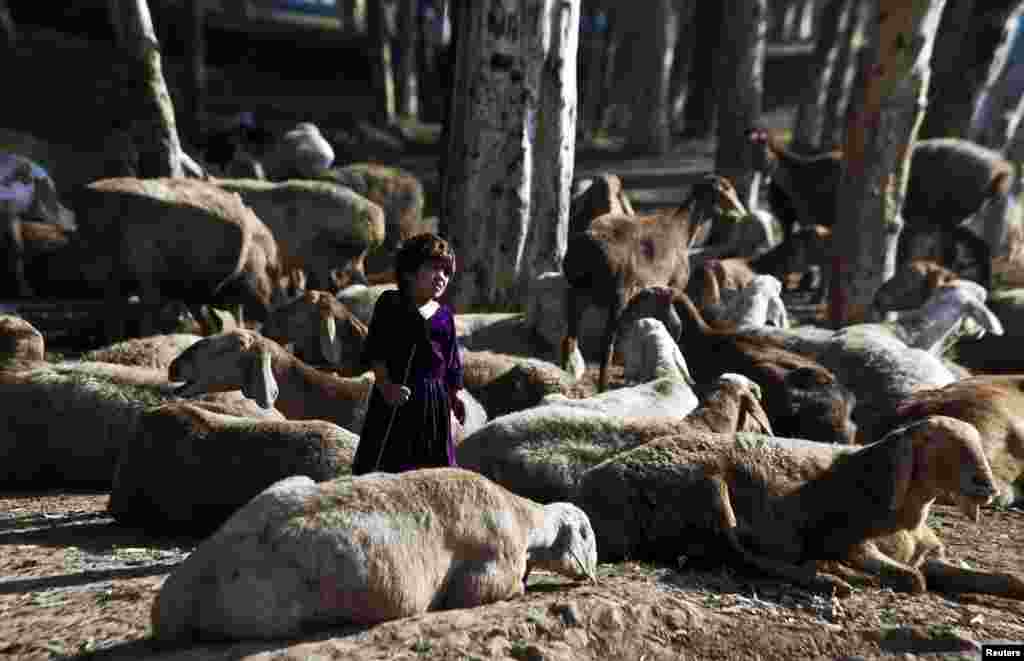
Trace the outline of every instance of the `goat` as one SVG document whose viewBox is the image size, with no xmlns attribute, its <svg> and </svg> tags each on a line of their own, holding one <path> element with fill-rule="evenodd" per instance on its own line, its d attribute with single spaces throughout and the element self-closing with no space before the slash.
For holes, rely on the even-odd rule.
<svg viewBox="0 0 1024 661">
<path fill-rule="evenodd" d="M 672 213 L 648 216 L 606 215 L 593 220 L 589 228 L 570 237 L 563 263 L 563 271 L 569 286 L 567 290 L 567 331 L 561 347 L 561 366 L 568 369 L 570 357 L 577 348 L 580 318 L 585 307 L 585 300 L 607 308 L 607 318 L 602 339 L 599 388 L 606 389 L 619 316 L 634 292 L 646 286 L 667 285 L 685 288 L 689 275 L 688 251 L 709 224 L 712 209 L 721 192 L 720 178 L 709 178 L 695 185 L 686 201 Z"/>
<path fill-rule="evenodd" d="M 166 580 L 155 600 L 152 621 L 154 638 L 160 641 L 187 640 L 197 635 L 236 638 L 296 637 L 314 625 L 326 626 L 342 622 L 370 625 L 435 610 L 471 607 L 523 595 L 527 576 L 533 568 L 547 569 L 573 579 L 595 578 L 597 558 L 593 529 L 583 512 L 570 503 L 538 504 L 509 491 L 475 473 L 453 467 L 392 474 L 377 473 L 316 484 L 309 478 L 296 476 L 277 482 L 240 509 L 210 538 L 204 541 Z"/>
<path fill-rule="evenodd" d="M 918 141 L 913 146 L 908 184 L 901 214 L 905 222 L 904 234 L 910 235 L 927 228 L 936 227 L 946 231 L 951 239 L 963 241 L 975 255 L 982 271 L 981 283 L 988 288 L 991 284 L 991 249 L 982 239 L 963 226 L 964 222 L 994 197 L 1008 195 L 1015 172 L 1014 166 L 999 153 L 963 139 L 942 138 Z M 800 156 L 786 149 L 778 138 L 758 129 L 748 130 L 748 140 L 754 153 L 755 169 L 772 178 L 772 186 L 788 196 L 802 224 L 834 225 L 843 159 L 841 150 L 810 156 Z M 905 241 L 901 241 L 898 262 L 905 262 Z M 948 254 L 945 263 L 952 263 L 952 256 Z M 786 226 L 787 237 L 791 228 Z"/>
<path fill-rule="evenodd" d="M 582 475 L 575 500 L 591 517 L 602 558 L 687 559 L 716 562 L 725 559 L 816 591 L 848 595 L 852 587 L 840 577 L 817 570 L 818 564 L 838 561 L 880 578 L 884 585 L 915 594 L 929 588 L 951 592 L 972 591 L 1024 600 L 1024 580 L 1017 576 L 965 569 L 946 560 L 942 544 L 926 524 L 931 503 L 942 493 L 954 493 L 964 513 L 977 521 L 980 506 L 989 503 L 998 492 L 976 428 L 958 419 L 931 416 L 896 429 L 874 444 L 853 448 L 757 435 L 684 434 L 658 439 L 614 457 Z"/>
<path fill-rule="evenodd" d="M 609 173 L 600 173 L 592 177 L 574 182 L 569 214 L 569 227 L 568 231 L 570 235 L 586 230 L 595 218 L 609 213 L 630 216 L 636 215 L 619 177 Z"/>
<path fill-rule="evenodd" d="M 265 408 L 275 408 L 290 420 L 326 420 L 358 434 L 361 429 L 370 390 L 373 385 L 372 373 L 359 378 L 345 378 L 319 371 L 289 353 L 277 343 L 251 330 L 237 329 L 228 333 L 207 337 L 191 346 L 170 364 L 168 373 L 171 381 L 184 382 L 176 391 L 177 396 L 190 397 L 201 393 L 239 389 Z"/>
<path fill-rule="evenodd" d="M 650 287 L 637 292 L 619 320 L 624 326 L 645 315 L 660 319 L 680 346 L 697 383 L 710 381 L 724 372 L 739 373 L 757 382 L 765 391 L 765 408 L 775 433 L 833 443 L 852 443 L 857 428 L 849 418 L 856 399 L 831 372 L 812 358 L 787 349 L 780 341 L 754 334 L 753 328 L 737 329 L 715 328 L 708 324 L 685 292 L 666 287 Z"/>
</svg>

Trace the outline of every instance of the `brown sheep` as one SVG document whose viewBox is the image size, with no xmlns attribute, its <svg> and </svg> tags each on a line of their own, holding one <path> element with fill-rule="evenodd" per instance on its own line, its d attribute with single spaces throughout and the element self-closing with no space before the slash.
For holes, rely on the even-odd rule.
<svg viewBox="0 0 1024 661">
<path fill-rule="evenodd" d="M 608 213 L 629 216 L 636 215 L 619 177 L 609 173 L 601 173 L 591 178 L 578 181 L 570 203 L 569 220 L 569 235 L 586 230 L 594 219 Z"/>
<path fill-rule="evenodd" d="M 571 357 L 577 349 L 580 319 L 588 301 L 608 309 L 608 315 L 602 342 L 599 387 L 602 391 L 608 387 L 608 374 L 618 327 L 617 319 L 634 293 L 647 286 L 662 285 L 685 288 L 690 275 L 688 250 L 708 227 L 716 204 L 725 204 L 723 191 L 732 186 L 721 177 L 708 177 L 694 186 L 687 200 L 672 213 L 638 216 L 607 214 L 595 219 L 586 230 L 570 236 L 562 269 L 569 285 L 567 292 L 567 332 L 561 346 L 561 366 L 568 370 Z"/>
<path fill-rule="evenodd" d="M 291 344 L 295 355 L 307 363 L 315 365 L 327 364 L 333 368 L 339 368 L 345 376 L 357 372 L 363 343 L 368 333 L 368 327 L 330 293 L 325 291 L 309 290 L 293 301 L 277 308 L 271 313 L 261 330 L 263 335 L 283 345 Z"/>
<path fill-rule="evenodd" d="M 43 336 L 31 323 L 19 317 L 5 314 L 0 316 L 0 361 L 6 362 L 11 360 L 18 361 L 42 361 L 45 357 L 45 344 Z"/>
<path fill-rule="evenodd" d="M 765 409 L 776 434 L 834 443 L 853 443 L 857 426 L 849 419 L 857 399 L 830 371 L 813 359 L 787 349 L 776 339 L 709 325 L 686 294 L 676 289 L 661 287 L 649 287 L 639 292 L 630 302 L 620 319 L 623 327 L 644 316 L 660 319 L 679 343 L 696 382 L 708 382 L 726 371 L 741 374 L 758 383 L 765 391 Z"/>
</svg>

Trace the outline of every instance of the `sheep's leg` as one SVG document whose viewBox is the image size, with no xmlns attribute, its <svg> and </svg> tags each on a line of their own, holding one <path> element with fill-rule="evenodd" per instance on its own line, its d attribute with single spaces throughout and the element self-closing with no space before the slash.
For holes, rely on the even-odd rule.
<svg viewBox="0 0 1024 661">
<path fill-rule="evenodd" d="M 919 593 L 926 590 L 926 582 L 922 573 L 913 567 L 905 565 L 894 560 L 880 551 L 874 543 L 867 542 L 856 547 L 847 555 L 846 562 L 855 568 L 870 574 L 879 576 L 883 586 L 887 586 L 897 591 L 913 593 Z"/>
<path fill-rule="evenodd" d="M 567 330 L 562 342 L 560 362 L 561 368 L 569 372 L 571 355 L 578 349 L 578 343 L 580 319 L 584 305 L 579 293 L 571 286 L 566 289 L 566 298 Z"/>
<path fill-rule="evenodd" d="M 607 390 L 609 378 L 609 371 L 611 363 L 618 326 L 618 321 L 624 306 L 622 305 L 621 301 L 616 301 L 616 303 L 610 306 L 602 340 L 602 352 L 599 379 L 599 392 L 603 392 Z"/>
<path fill-rule="evenodd" d="M 712 499 L 712 513 L 731 548 L 744 563 L 757 570 L 773 576 L 779 577 L 816 592 L 835 593 L 840 596 L 848 595 L 852 589 L 850 585 L 835 577 L 802 568 L 793 564 L 754 554 L 744 547 L 738 536 L 738 523 L 728 493 L 727 483 L 719 476 L 714 476 L 709 479 L 713 490 Z"/>
<path fill-rule="evenodd" d="M 968 592 L 990 594 L 1017 599 L 1024 599 L 1024 580 L 1014 574 L 987 572 L 963 568 L 952 564 L 942 557 L 925 561 L 922 570 L 929 586 L 935 590 L 951 593 Z"/>
<path fill-rule="evenodd" d="M 442 594 L 434 602 L 443 604 L 443 609 L 470 608 L 519 596 L 525 593 L 524 578 L 526 571 L 525 555 L 521 563 L 501 563 L 496 556 L 461 562 L 447 577 Z"/>
</svg>

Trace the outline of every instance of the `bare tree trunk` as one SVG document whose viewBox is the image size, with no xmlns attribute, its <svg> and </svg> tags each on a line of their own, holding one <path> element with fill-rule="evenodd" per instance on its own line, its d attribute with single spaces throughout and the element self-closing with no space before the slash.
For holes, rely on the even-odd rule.
<svg viewBox="0 0 1024 661">
<path fill-rule="evenodd" d="M 902 220 L 899 213 L 906 190 L 911 150 L 927 104 L 932 49 L 945 0 L 924 0 L 910 4 L 900 0 L 880 0 L 875 14 L 869 23 L 871 34 L 861 97 L 855 110 L 849 114 L 844 152 L 845 156 L 838 198 L 837 221 L 834 232 L 834 245 L 843 247 L 833 255 L 831 311 L 832 321 L 836 326 L 867 319 L 875 291 L 893 274 Z"/>
<path fill-rule="evenodd" d="M 669 124 L 674 133 L 685 130 L 685 108 L 690 89 L 690 77 L 694 56 L 694 43 L 697 30 L 696 19 L 696 0 L 677 0 L 678 22 L 678 35 L 675 51 L 675 60 L 672 66 L 669 95 Z"/>
<path fill-rule="evenodd" d="M 1024 61 L 1019 61 L 1024 50 L 1024 43 L 1018 43 L 1024 38 L 1018 31 L 1024 9 L 1024 2 L 1016 6 L 1006 19 L 989 74 L 978 95 L 971 120 L 970 139 L 1000 151 L 1007 145 L 1014 135 L 1019 116 L 1015 112 L 1020 105 L 1018 101 L 1024 91 Z"/>
<path fill-rule="evenodd" d="M 845 32 L 837 36 L 840 46 L 837 66 L 830 81 L 824 115 L 820 146 L 824 149 L 831 149 L 842 143 L 845 126 L 845 119 L 857 78 L 866 32 L 866 26 L 871 6 L 876 0 L 853 0 L 852 15 Z"/>
<path fill-rule="evenodd" d="M 690 77 L 689 92 L 684 111 L 687 135 L 697 138 L 711 137 L 715 132 L 717 116 L 716 111 L 718 95 L 716 80 L 717 74 L 716 63 L 722 29 L 723 17 L 721 2 L 697 2 L 694 20 L 697 25 L 697 32 L 694 44 L 694 53 Z"/>
<path fill-rule="evenodd" d="M 0 0 L 0 51 L 7 50 L 13 50 L 17 42 L 17 30 L 8 6 L 7 0 Z"/>
<path fill-rule="evenodd" d="M 610 108 L 613 103 L 613 91 L 616 87 L 615 78 L 619 64 L 618 59 L 623 41 L 620 25 L 615 12 L 608 11 L 609 25 L 606 35 L 606 42 L 605 53 L 602 60 L 602 76 L 596 110 L 596 121 L 599 129 L 607 130 L 610 123 Z"/>
<path fill-rule="evenodd" d="M 715 166 L 716 172 L 729 178 L 733 183 L 741 200 L 749 199 L 752 175 L 752 164 L 750 160 L 750 150 L 745 148 L 747 131 L 759 120 L 762 107 L 763 77 L 767 12 L 767 0 L 722 0 L 723 16 L 718 79 L 723 100 L 728 98 L 728 103 L 720 103 Z"/>
<path fill-rule="evenodd" d="M 456 71 L 447 144 L 448 153 L 442 188 L 445 197 L 442 229 L 451 239 L 460 258 L 460 269 L 454 283 L 453 300 L 462 309 L 482 305 L 503 307 L 517 302 L 521 281 L 532 271 L 528 261 L 534 258 L 543 269 L 560 262 L 568 223 L 568 190 L 571 176 L 576 107 L 576 34 L 581 0 L 524 0 L 510 4 L 501 0 L 477 0 L 457 3 Z M 540 158 L 558 162 L 549 169 L 537 170 Z M 552 241 L 562 246 L 527 246 L 528 241 Z M 558 94 L 558 100 L 543 100 L 546 93 Z M 555 191 L 555 199 L 541 200 Z"/>
<path fill-rule="evenodd" d="M 144 177 L 183 176 L 181 158 L 182 152 L 175 119 L 174 109 L 162 70 L 160 49 L 155 34 L 147 0 L 122 0 L 119 4 L 122 11 L 121 19 L 127 47 L 126 53 L 138 71 L 139 88 L 130 94 L 128 104 L 137 106 L 139 112 L 127 115 L 136 119 L 134 134 L 138 141 L 140 174 Z"/>
<path fill-rule="evenodd" d="M 630 149 L 644 153 L 665 154 L 671 147 L 671 135 L 668 118 L 669 87 L 677 35 L 677 14 L 673 0 L 649 0 L 642 10 L 624 11 L 627 27 L 623 37 L 631 44 L 630 53 L 631 57 L 630 94 L 632 110 L 627 144 Z"/>
<path fill-rule="evenodd" d="M 796 151 L 814 152 L 821 149 L 824 122 L 829 94 L 834 77 L 842 74 L 838 69 L 841 47 L 852 20 L 854 0 L 828 0 L 821 12 L 817 32 L 813 63 L 803 97 L 799 105 L 794 128 L 793 147 Z"/>
<path fill-rule="evenodd" d="M 186 0 L 183 12 L 184 16 L 187 50 L 186 56 L 187 72 L 185 89 L 186 133 L 192 143 L 198 145 L 203 136 L 204 122 L 206 111 L 207 73 L 206 64 L 205 10 L 206 0 Z"/>
<path fill-rule="evenodd" d="M 371 0 L 367 9 L 367 30 L 369 42 L 372 51 L 371 62 L 377 121 L 385 125 L 390 125 L 394 123 L 397 115 L 396 102 L 395 81 L 393 63 L 392 38 L 394 31 L 392 7 L 390 0 Z"/>
<path fill-rule="evenodd" d="M 398 48 L 397 66 L 398 112 L 402 117 L 414 119 L 419 116 L 419 88 L 417 55 L 419 44 L 418 0 L 399 0 L 397 37 L 395 41 Z"/>
<path fill-rule="evenodd" d="M 933 64 L 934 83 L 930 88 L 929 106 L 937 110 L 926 115 L 921 131 L 922 139 L 944 137 L 968 137 L 976 98 L 984 83 L 988 80 L 1006 18 L 1019 0 L 951 0 L 940 24 Z"/>
</svg>

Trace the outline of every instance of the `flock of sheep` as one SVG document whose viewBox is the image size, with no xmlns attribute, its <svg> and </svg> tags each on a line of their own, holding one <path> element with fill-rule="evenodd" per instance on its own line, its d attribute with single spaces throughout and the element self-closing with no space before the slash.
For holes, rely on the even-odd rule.
<svg viewBox="0 0 1024 661">
<path fill-rule="evenodd" d="M 422 197 L 405 173 L 366 166 L 337 169 L 303 154 L 298 179 L 112 179 L 92 183 L 74 199 L 75 227 L 46 249 L 26 241 L 39 218 L 12 214 L 9 226 L 24 283 L 34 291 L 47 281 L 32 274 L 50 267 L 116 301 L 132 281 L 144 297 L 239 304 L 246 321 L 227 315 L 214 325 L 194 321 L 189 333 L 147 333 L 68 360 L 47 360 L 42 333 L 16 314 L 0 315 L 0 480 L 23 487 L 88 486 L 110 490 L 110 513 L 121 523 L 206 537 L 163 585 L 152 610 L 157 640 L 296 636 L 311 626 L 345 622 L 371 624 L 435 609 L 469 607 L 521 595 L 530 570 L 540 568 L 595 581 L 597 562 L 636 559 L 727 563 L 841 597 L 856 583 L 874 580 L 900 591 L 980 592 L 1024 600 L 1024 579 L 952 563 L 926 519 L 933 502 L 952 503 L 977 522 L 983 506 L 1024 504 L 1024 375 L 979 376 L 948 358 L 948 348 L 1014 336 L 1013 296 L 994 314 L 987 289 L 934 262 L 908 261 L 877 295 L 880 310 L 904 309 L 893 319 L 832 329 L 793 325 L 781 295 L 795 274 L 822 262 L 829 232 L 798 216 L 777 241 L 764 209 L 745 210 L 726 180 L 714 176 L 697 183 L 685 205 L 668 214 L 637 216 L 616 176 L 603 175 L 576 188 L 564 272 L 540 274 L 528 289 L 523 314 L 460 314 L 455 322 L 464 352 L 466 423 L 457 440 L 459 468 L 349 476 L 373 377 L 356 369 L 376 297 L 394 283 L 375 284 L 365 274 L 368 256 L 423 228 Z M 789 187 L 793 209 L 808 209 L 797 187 L 805 163 L 772 143 L 772 183 Z M 601 361 L 600 393 L 586 393 L 581 381 L 585 357 Z M 89 264 L 68 270 L 79 251 L 89 251 Z M 610 366 L 618 360 L 623 380 L 613 387 Z"/>
</svg>

